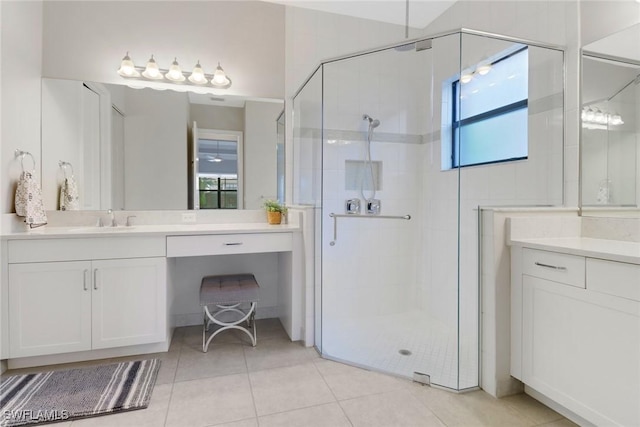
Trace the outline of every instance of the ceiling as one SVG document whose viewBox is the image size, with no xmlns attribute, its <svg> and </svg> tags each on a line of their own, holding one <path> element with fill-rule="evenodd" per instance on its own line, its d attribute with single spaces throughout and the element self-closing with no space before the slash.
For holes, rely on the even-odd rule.
<svg viewBox="0 0 640 427">
<path fill-rule="evenodd" d="M 584 46 L 585 51 L 604 54 L 621 58 L 630 59 L 640 63 L 640 49 L 637 47 L 640 46 L 640 24 L 637 24 L 614 34 Z"/>
<path fill-rule="evenodd" d="M 406 18 L 406 0 L 327 0 L 323 1 L 311 0 L 263 0 L 265 1 L 326 12 L 395 24 L 404 26 Z M 415 28 L 424 28 L 456 2 L 456 0 L 409 0 L 409 26 Z"/>
</svg>

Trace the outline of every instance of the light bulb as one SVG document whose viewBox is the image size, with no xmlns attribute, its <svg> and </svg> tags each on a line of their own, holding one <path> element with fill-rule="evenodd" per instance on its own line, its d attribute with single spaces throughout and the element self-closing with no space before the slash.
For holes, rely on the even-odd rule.
<svg viewBox="0 0 640 427">
<path fill-rule="evenodd" d="M 198 61 L 191 74 L 188 78 L 190 82 L 197 84 L 205 84 L 207 83 L 207 79 L 203 70 L 199 62 L 200 61 Z"/>
<path fill-rule="evenodd" d="M 124 77 L 138 77 L 140 76 L 139 72 L 135 68 L 135 66 L 129 55 L 128 51 L 125 56 L 121 61 L 121 65 L 118 71 L 117 70 L 118 74 Z"/>
<path fill-rule="evenodd" d="M 615 114 L 611 116 L 610 115 L 610 119 L 609 124 L 614 125 L 620 125 L 624 124 L 624 122 L 619 114 Z"/>
<path fill-rule="evenodd" d="M 470 73 L 466 73 L 468 74 L 463 74 L 460 79 L 461 83 L 465 84 L 470 82 L 473 78 L 473 75 Z"/>
<path fill-rule="evenodd" d="M 142 74 L 145 77 L 149 79 L 162 79 L 163 77 L 159 70 L 159 68 L 153 56 L 154 55 L 152 55 L 148 62 L 144 71 Z"/>
<path fill-rule="evenodd" d="M 177 58 L 174 58 L 174 60 L 165 76 L 168 80 L 176 82 L 181 82 L 185 80 L 185 78 L 179 65 L 177 61 Z"/>
<path fill-rule="evenodd" d="M 212 85 L 225 88 L 230 86 L 231 84 L 231 80 L 226 75 L 224 71 L 220 65 L 220 63 L 218 63 L 218 65 L 214 73 L 214 77 L 211 81 Z"/>
<path fill-rule="evenodd" d="M 490 63 L 485 62 L 478 66 L 476 70 L 480 75 L 485 75 L 489 73 L 491 71 L 492 67 Z"/>
<path fill-rule="evenodd" d="M 585 120 L 590 121 L 590 122 L 594 121 L 595 115 L 595 114 L 592 109 L 588 109 L 586 112 L 585 116 Z"/>
</svg>

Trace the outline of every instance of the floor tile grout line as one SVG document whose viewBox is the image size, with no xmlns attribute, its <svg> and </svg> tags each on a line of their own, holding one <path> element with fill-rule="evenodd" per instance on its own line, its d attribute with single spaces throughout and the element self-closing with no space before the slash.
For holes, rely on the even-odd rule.
<svg viewBox="0 0 640 427">
<path fill-rule="evenodd" d="M 243 356 L 245 364 L 247 378 L 249 385 L 252 401 L 255 416 L 256 422 L 259 426 L 259 422 L 257 409 L 254 392 L 253 391 L 253 387 L 251 379 L 250 371 L 249 371 L 245 348 L 243 348 Z"/>
<path fill-rule="evenodd" d="M 313 364 L 313 365 L 325 384 L 332 394 L 341 411 L 351 426 L 355 426 L 354 425 L 352 421 L 340 403 L 340 401 L 335 394 L 335 393 L 331 387 L 328 383 L 325 377 L 320 370 L 315 360 L 314 359 Z M 321 355 L 320 358 L 322 359 Z"/>
<path fill-rule="evenodd" d="M 275 412 L 257 416 L 258 420 L 261 418 L 293 412 L 299 411 L 322 406 L 333 404 L 337 404 L 340 402 L 336 401 L 332 401 L 334 402 L 327 402 L 315 404 L 287 410 Z"/>
<path fill-rule="evenodd" d="M 171 403 L 173 396 L 174 388 L 175 384 L 175 380 L 177 373 L 181 356 L 182 356 L 182 350 L 183 344 L 182 335 L 181 333 L 180 340 L 180 346 L 178 352 L 178 359 L 176 365 L 176 367 L 171 384 L 171 389 L 168 402 L 167 407 L 165 414 L 163 426 L 167 427 L 166 426 L 168 421 L 168 415 L 171 407 Z M 176 332 L 177 328 L 174 328 L 174 335 Z M 173 341 L 173 336 L 172 339 Z"/>
</svg>

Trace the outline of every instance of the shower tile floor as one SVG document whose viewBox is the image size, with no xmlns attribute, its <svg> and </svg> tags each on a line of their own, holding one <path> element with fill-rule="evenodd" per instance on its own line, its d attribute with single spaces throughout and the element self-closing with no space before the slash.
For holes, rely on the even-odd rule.
<svg viewBox="0 0 640 427">
<path fill-rule="evenodd" d="M 464 389 L 478 386 L 478 344 L 476 340 L 461 335 L 460 350 L 460 383 L 458 388 L 458 335 L 456 330 L 430 317 L 424 312 L 416 310 L 410 312 L 353 319 L 341 319 L 333 325 L 325 321 L 323 333 L 323 350 L 326 355 L 337 360 L 348 361 L 360 366 L 412 379 L 414 371 L 430 375 L 431 382 L 444 387 Z M 410 354 L 406 354 L 401 354 L 401 350 L 408 350 Z"/>
<path fill-rule="evenodd" d="M 418 384 L 396 377 L 370 371 L 319 358 L 317 352 L 289 340 L 277 319 L 258 320 L 258 345 L 254 348 L 247 343 L 248 337 L 230 330 L 215 338 L 207 353 L 201 352 L 201 326 L 176 328 L 170 351 L 157 354 L 8 371 L 2 376 L 56 369 L 63 369 L 135 359 L 159 357 L 162 364 L 148 409 L 67 422 L 55 423 L 56 427 L 104 426 L 109 427 L 136 426 L 240 427 L 275 426 L 307 427 L 442 426 L 576 427 L 569 420 L 524 394 L 496 399 L 482 391 L 457 394 Z"/>
</svg>

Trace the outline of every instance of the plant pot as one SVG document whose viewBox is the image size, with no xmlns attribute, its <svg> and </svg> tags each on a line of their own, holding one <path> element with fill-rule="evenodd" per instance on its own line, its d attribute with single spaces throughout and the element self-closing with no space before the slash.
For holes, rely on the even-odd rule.
<svg viewBox="0 0 640 427">
<path fill-rule="evenodd" d="M 282 219 L 282 215 L 281 212 L 275 212 L 267 211 L 267 219 L 269 224 L 273 225 L 280 224 Z"/>
</svg>

